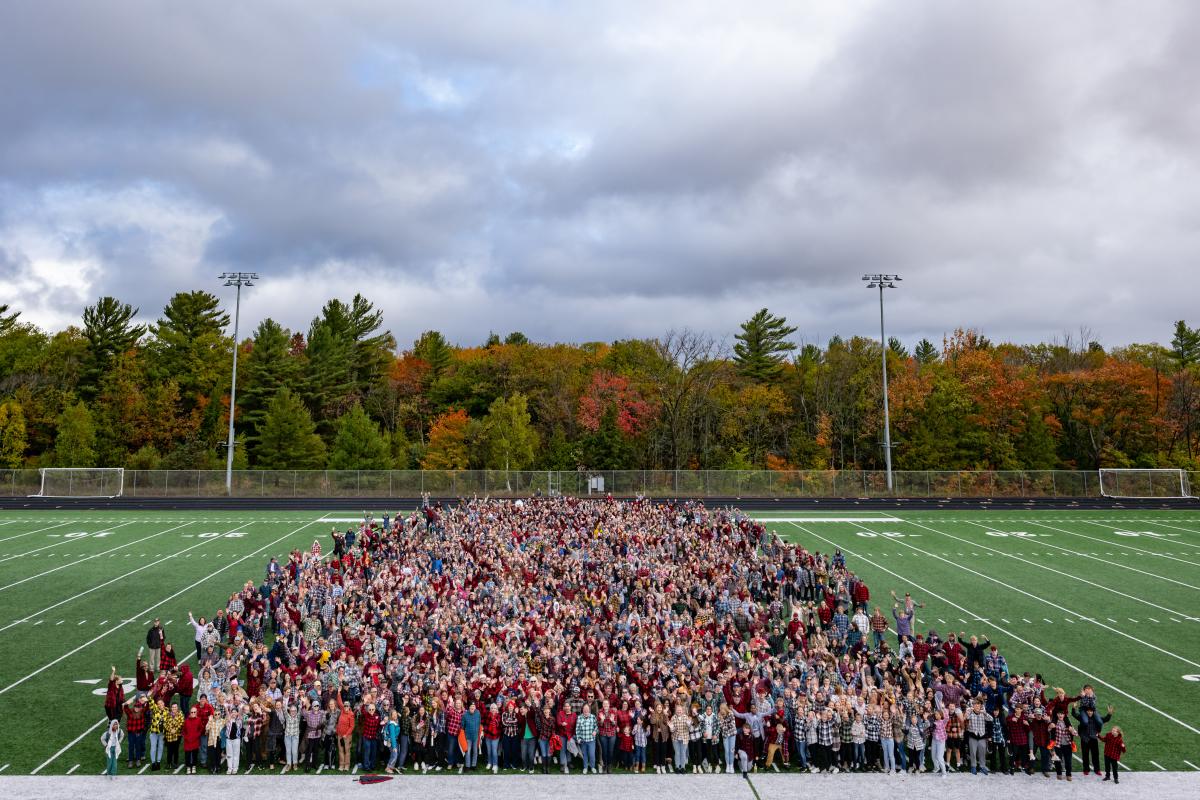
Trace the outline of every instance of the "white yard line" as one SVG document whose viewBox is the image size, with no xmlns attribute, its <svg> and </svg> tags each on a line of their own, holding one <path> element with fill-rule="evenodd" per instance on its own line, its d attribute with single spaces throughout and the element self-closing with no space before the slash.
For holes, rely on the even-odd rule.
<svg viewBox="0 0 1200 800">
<path fill-rule="evenodd" d="M 1161 771 L 1167 771 L 1166 769 L 1156 762 L 1150 759 L 1149 763 L 1153 765 L 1158 769 Z"/>
<path fill-rule="evenodd" d="M 31 531 L 24 533 L 18 534 L 0 539 L 0 543 L 6 542 L 18 538 L 50 530 L 70 524 L 71 521 L 66 521 L 57 524 Z"/>
<path fill-rule="evenodd" d="M 1200 767 L 1197 767 L 1196 765 L 1189 761 L 1185 759 L 1182 763 L 1186 764 L 1194 770 L 1200 771 Z"/>
<path fill-rule="evenodd" d="M 1196 534 L 1200 534 L 1200 530 L 1173 525 L 1159 520 L 1152 520 L 1147 523 L 1150 524 L 1155 524 L 1174 529 L 1184 532 Z M 1180 543 L 1191 546 L 1199 546 L 1197 545 L 1192 545 L 1188 542 L 1180 542 Z"/>
<path fill-rule="evenodd" d="M 999 626 L 992 626 L 1009 637 L 1086 677 L 1093 682 L 1104 686 L 1110 690 L 1177 724 L 1195 734 L 1200 735 L 1199 729 L 1126 692 L 1096 676 L 1091 674 L 1056 655 Z M 968 609 L 873 561 L 861 554 L 853 552 L 843 544 L 836 543 L 798 525 L 802 530 L 834 547 L 839 547 L 845 554 L 857 558 L 870 565 L 971 616 L 978 616 Z"/>
<path fill-rule="evenodd" d="M 1172 583 L 1195 590 L 1200 591 L 1200 586 L 1187 583 L 1136 568 L 1123 563 L 1112 561 L 1090 554 L 1076 551 L 1046 542 L 1039 543 L 1045 547 L 1050 547 L 1060 551 L 1132 571 L 1159 580 Z M 985 526 L 978 523 L 969 523 L 988 530 L 992 526 Z"/>
<path fill-rule="evenodd" d="M 0 587 L 0 592 L 38 578 L 110 553 L 148 539 L 163 535 L 179 529 L 191 523 L 185 523 L 174 527 L 164 530 L 141 539 L 118 546 L 105 551 L 82 558 L 73 562 L 56 567 Z"/>
<path fill-rule="evenodd" d="M 151 562 L 78 593 L 72 596 L 8 624 L 0 627 L 1 633 L 29 619 L 36 617 L 65 604 L 124 579 L 139 572 L 150 568 L 209 543 L 217 541 L 217 538 L 201 540 L 197 543 L 157 561 Z M 232 530 L 249 527 L 248 523 Z"/>
<path fill-rule="evenodd" d="M 1102 628 L 1194 667 L 1200 668 L 1200 664 L 1161 647 L 1137 638 L 1119 629 L 1077 612 L 1000 580 L 917 547 L 896 539 L 897 543 L 961 570 L 1025 596 Z M 1052 570 L 1058 574 L 1066 576 L 1067 574 Z M 1092 582 L 1081 579 L 1085 583 Z M 1117 594 L 1124 594 L 1113 590 Z"/>
<path fill-rule="evenodd" d="M 1178 614 L 1183 613 L 1176 609 L 1165 607 L 1160 605 L 1078 576 L 1035 561 L 1029 561 L 1013 554 L 985 545 L 978 545 L 991 552 L 1015 560 L 1021 564 L 1035 567 L 1052 573 L 1059 576 L 1075 580 L 1122 597 L 1157 609 L 1165 612 Z M 965 539 L 931 527 L 917 523 L 909 523 L 933 533 L 960 541 L 969 542 Z M 1055 606 L 1062 610 L 1074 613 L 1078 616 L 1085 616 L 1059 606 Z M 914 547 L 898 540 L 900 544 L 909 547 Z M 1194 665 L 1200 667 L 1200 662 Z"/>
<path fill-rule="evenodd" d="M 1121 541 L 1102 539 L 1030 520 L 1031 523 L 1047 529 L 1097 542 L 1107 546 L 1116 546 L 1144 554 L 1159 557 L 1193 566 L 1200 566 L 1200 562 L 1188 561 L 1163 552 L 1144 549 Z M 1088 520 L 1079 521 L 1099 527 L 1106 527 Z"/>
<path fill-rule="evenodd" d="M 25 556 L 35 555 L 39 552 L 73 542 L 77 541 L 77 539 L 71 538 L 65 538 L 58 542 L 28 551 L 1 558 L 0 563 L 2 563 Z M 134 520 L 119 525 L 94 529 L 97 532 L 102 532 L 111 531 L 129 524 L 133 524 Z"/>
</svg>

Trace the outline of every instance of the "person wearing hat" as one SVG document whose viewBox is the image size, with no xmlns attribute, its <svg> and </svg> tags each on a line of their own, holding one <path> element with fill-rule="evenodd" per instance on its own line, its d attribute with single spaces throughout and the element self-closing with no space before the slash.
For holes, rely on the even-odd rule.
<svg viewBox="0 0 1200 800">
<path fill-rule="evenodd" d="M 119 720 L 113 718 L 101 736 L 101 742 L 105 755 L 106 762 L 105 775 L 111 779 L 116 777 L 119 758 L 121 751 L 121 744 L 124 739 L 124 734 L 121 730 Z"/>
</svg>

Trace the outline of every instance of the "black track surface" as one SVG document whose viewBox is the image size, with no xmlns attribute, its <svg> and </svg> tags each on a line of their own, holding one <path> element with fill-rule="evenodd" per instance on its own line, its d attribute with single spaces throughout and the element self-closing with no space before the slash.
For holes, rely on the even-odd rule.
<svg viewBox="0 0 1200 800">
<path fill-rule="evenodd" d="M 1119 500 L 1097 497 L 1063 498 L 795 498 L 718 497 L 696 498 L 673 498 L 655 497 L 654 502 L 700 499 L 709 507 L 731 506 L 754 511 L 820 510 L 925 511 L 948 510 L 1100 510 L 1117 509 L 1140 510 L 1183 510 L 1200 511 L 1200 499 Z M 317 511 L 371 509 L 409 509 L 421 504 L 419 497 L 246 498 L 210 497 L 142 498 L 30 498 L 0 498 L 0 510 L 312 510 Z M 446 503 L 456 502 L 456 497 L 431 498 Z"/>
</svg>

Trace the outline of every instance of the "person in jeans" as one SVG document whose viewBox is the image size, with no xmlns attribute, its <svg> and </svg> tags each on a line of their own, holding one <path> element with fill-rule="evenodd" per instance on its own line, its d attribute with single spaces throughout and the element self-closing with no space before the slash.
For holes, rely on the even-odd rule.
<svg viewBox="0 0 1200 800">
<path fill-rule="evenodd" d="M 1057 759 L 1055 763 L 1055 768 L 1057 779 L 1062 781 L 1064 769 L 1067 781 L 1072 781 L 1072 764 L 1074 729 L 1067 720 L 1065 709 L 1060 707 L 1055 712 L 1055 720 L 1049 724 L 1050 736 Z"/>
<path fill-rule="evenodd" d="M 932 733 L 932 759 L 934 772 L 940 773 L 944 776 L 949 774 L 945 760 L 946 743 L 947 737 L 946 731 L 948 719 L 943 709 L 937 709 L 934 714 Z"/>
<path fill-rule="evenodd" d="M 125 737 L 121 730 L 119 720 L 110 720 L 109 725 L 101 736 L 101 743 L 104 750 L 106 761 L 105 775 L 113 779 L 117 773 L 117 765 L 121 751 L 121 743 Z"/>
<path fill-rule="evenodd" d="M 169 712 L 163 700 L 159 699 L 150 707 L 149 738 L 150 751 L 149 758 L 152 771 L 157 771 L 161 769 L 166 723 Z"/>
<path fill-rule="evenodd" d="M 1098 774 L 1100 770 L 1099 751 L 1099 738 L 1104 724 L 1110 720 L 1114 709 L 1110 704 L 1108 708 L 1108 714 L 1102 717 L 1098 715 L 1093 703 L 1092 707 L 1076 708 L 1072 709 L 1072 714 L 1078 722 L 1079 746 L 1081 753 L 1083 774 L 1088 776 L 1092 770 Z"/>
<path fill-rule="evenodd" d="M 581 713 L 577 716 L 575 730 L 575 740 L 580 749 L 583 763 L 583 774 L 596 773 L 596 742 L 598 734 L 598 721 L 596 716 L 592 714 L 590 705 L 584 704 Z"/>
<path fill-rule="evenodd" d="M 670 728 L 674 759 L 673 765 L 675 774 L 684 774 L 688 763 L 688 747 L 691 728 L 691 721 L 686 703 L 681 702 L 676 705 L 675 713 L 670 719 Z"/>
<path fill-rule="evenodd" d="M 464 763 L 459 765 L 459 773 L 465 768 L 471 770 L 476 770 L 482 729 L 482 716 L 476 704 L 473 700 L 461 717 L 461 727 L 467 742 L 467 749 L 464 755 Z M 458 741 L 453 741 L 451 747 L 458 747 Z"/>
<path fill-rule="evenodd" d="M 301 718 L 295 705 L 289 705 L 283 719 L 283 734 L 285 754 L 285 764 L 284 771 L 294 770 L 298 764 L 298 756 L 301 722 Z"/>
<path fill-rule="evenodd" d="M 600 744 L 602 768 L 605 773 L 611 772 L 611 767 L 615 759 L 618 722 L 616 712 L 611 706 L 609 702 L 605 699 L 597 715 L 598 731 L 598 739 Z"/>
<path fill-rule="evenodd" d="M 124 707 L 129 750 L 127 768 L 141 767 L 145 755 L 148 705 L 148 699 L 146 695 L 141 695 L 132 703 Z"/>
<path fill-rule="evenodd" d="M 148 661 L 149 667 L 152 672 L 157 673 L 159 669 L 161 648 L 164 642 L 165 636 L 162 624 L 159 618 L 155 618 L 152 625 L 147 632 L 145 643 L 149 656 Z"/>
</svg>

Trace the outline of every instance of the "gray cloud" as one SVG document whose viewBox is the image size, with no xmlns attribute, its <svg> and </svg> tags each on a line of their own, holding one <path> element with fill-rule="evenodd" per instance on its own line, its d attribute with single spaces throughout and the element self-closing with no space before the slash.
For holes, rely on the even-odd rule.
<svg viewBox="0 0 1200 800">
<path fill-rule="evenodd" d="M 377 300 L 402 343 L 433 326 L 468 344 L 513 328 L 551 340 L 613 339 L 688 325 L 726 336 L 761 305 L 786 314 L 811 338 L 874 332 L 873 298 L 856 281 L 862 271 L 895 270 L 907 277 L 889 312 L 894 331 L 909 339 L 975 324 L 994 338 L 1041 339 L 1087 324 L 1108 344 L 1168 337 L 1170 321 L 1195 312 L 1185 291 L 1200 253 L 1200 119 L 1190 98 L 1200 9 L 1182 0 L 1141 4 L 888 2 L 865 0 L 835 5 L 599 2 L 576 7 L 525 3 L 353 3 L 303 14 L 286 2 L 168 7 L 148 0 L 106 4 L 52 1 L 6 5 L 0 19 L 0 241 L 25 278 L 5 282 L 0 297 L 43 325 L 66 325 L 96 295 L 114 293 L 153 317 L 175 290 L 214 285 L 215 271 L 256 268 L 265 278 L 245 302 L 248 320 L 270 315 L 302 329 L 328 296 L 365 292 Z"/>
</svg>

